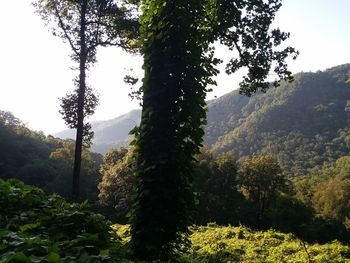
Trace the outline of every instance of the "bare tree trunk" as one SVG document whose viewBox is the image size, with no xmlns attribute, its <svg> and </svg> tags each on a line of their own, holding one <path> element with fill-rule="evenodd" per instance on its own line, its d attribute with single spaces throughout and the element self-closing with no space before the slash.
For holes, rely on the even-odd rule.
<svg viewBox="0 0 350 263">
<path fill-rule="evenodd" d="M 86 28 L 86 18 L 87 2 L 88 1 L 84 0 L 81 6 L 80 34 L 80 41 L 81 45 L 80 54 L 80 63 L 79 68 L 80 72 L 79 79 L 78 102 L 77 117 L 77 129 L 75 151 L 75 156 L 74 163 L 73 174 L 72 195 L 74 200 L 79 200 L 79 184 L 81 167 L 83 139 L 84 119 L 84 102 L 86 87 L 86 62 L 87 58 L 86 49 L 87 51 L 86 44 L 85 34 Z"/>
</svg>

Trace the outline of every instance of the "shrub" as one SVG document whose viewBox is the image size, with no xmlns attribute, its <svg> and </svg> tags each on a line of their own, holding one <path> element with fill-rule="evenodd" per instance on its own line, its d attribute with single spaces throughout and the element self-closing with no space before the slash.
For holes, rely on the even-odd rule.
<svg viewBox="0 0 350 263">
<path fill-rule="evenodd" d="M 125 257 L 127 253 L 116 234 L 110 227 L 110 223 L 101 215 L 91 212 L 87 202 L 79 203 L 69 203 L 59 196 L 54 194 L 49 196 L 45 195 L 41 189 L 26 185 L 17 180 L 11 179 L 7 181 L 0 179 L 0 205 L 1 209 L 0 222 L 0 262 L 49 262 L 53 263 L 58 262 L 112 262 Z"/>
</svg>

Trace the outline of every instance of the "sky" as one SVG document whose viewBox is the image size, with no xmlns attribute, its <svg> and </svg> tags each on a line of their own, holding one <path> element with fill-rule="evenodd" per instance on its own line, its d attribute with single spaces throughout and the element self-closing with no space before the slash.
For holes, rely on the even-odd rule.
<svg viewBox="0 0 350 263">
<path fill-rule="evenodd" d="M 68 44 L 51 34 L 39 16 L 35 13 L 30 0 L 20 0 L 12 1 L 0 0 L 0 30 L 1 34 L 0 49 L 0 110 L 10 111 L 17 117 L 24 121 L 29 128 L 42 131 L 48 135 L 66 129 L 65 125 L 58 112 L 60 108 L 58 99 L 74 89 L 72 80 L 77 73 L 69 69 L 74 65 L 69 56 L 71 52 Z M 275 27 L 291 33 L 291 38 L 285 43 L 296 48 L 300 53 L 298 59 L 289 61 L 289 67 L 293 73 L 323 70 L 338 65 L 350 62 L 350 0 L 282 0 L 283 5 L 276 16 Z M 99 49 L 97 57 L 98 61 L 90 71 L 88 81 L 92 87 L 100 93 L 100 103 L 95 114 L 88 120 L 102 120 L 111 119 L 139 107 L 138 102 L 129 99 L 130 87 L 123 83 L 123 78 L 130 68 L 134 68 L 135 73 L 142 77 L 142 57 L 130 55 L 115 47 Z M 237 88 L 243 73 L 230 76 L 221 73 L 217 78 L 218 86 L 208 95 L 208 99 L 220 96 Z M 229 51 L 223 48 L 218 48 L 217 55 L 225 61 L 230 57 Z"/>
</svg>

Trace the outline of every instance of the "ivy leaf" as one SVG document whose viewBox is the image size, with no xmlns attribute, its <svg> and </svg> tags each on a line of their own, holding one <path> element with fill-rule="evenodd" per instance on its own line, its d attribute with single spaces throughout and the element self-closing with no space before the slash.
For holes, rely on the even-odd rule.
<svg viewBox="0 0 350 263">
<path fill-rule="evenodd" d="M 60 262 L 60 258 L 59 254 L 58 254 L 54 252 L 50 252 L 48 256 L 47 257 L 47 261 L 50 263 L 58 263 Z"/>
<path fill-rule="evenodd" d="M 29 263 L 33 262 L 24 254 L 25 253 L 19 252 L 17 253 L 10 258 L 7 262 L 16 263 Z"/>
</svg>

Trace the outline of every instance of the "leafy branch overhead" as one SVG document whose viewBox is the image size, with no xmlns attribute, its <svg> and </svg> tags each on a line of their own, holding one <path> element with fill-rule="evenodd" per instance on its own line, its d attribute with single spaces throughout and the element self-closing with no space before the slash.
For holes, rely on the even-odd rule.
<svg viewBox="0 0 350 263">
<path fill-rule="evenodd" d="M 275 18 L 276 13 L 282 5 L 280 0 L 271 0 L 267 1 L 261 0 L 241 0 L 237 1 L 227 0 L 215 0 L 216 11 L 210 20 L 214 25 L 216 37 L 215 40 L 219 40 L 221 44 L 227 46 L 231 51 L 234 50 L 239 54 L 235 57 L 231 58 L 229 62 L 226 66 L 226 73 L 231 74 L 244 67 L 248 69 L 248 72 L 240 84 L 240 93 L 250 95 L 259 90 L 264 92 L 269 88 L 270 84 L 266 79 L 272 71 L 276 78 L 272 85 L 276 87 L 281 79 L 292 81 L 291 72 L 288 70 L 286 60 L 289 57 L 295 60 L 299 53 L 292 47 L 286 47 L 277 49 L 283 42 L 289 38 L 289 33 L 282 32 L 279 28 L 272 28 L 272 24 Z"/>
<path fill-rule="evenodd" d="M 72 57 L 74 61 L 79 61 L 79 57 L 82 51 L 80 39 L 81 27 L 80 22 L 81 6 L 83 2 L 86 2 L 86 16 L 85 25 L 86 37 L 85 39 L 87 48 L 85 51 L 88 63 L 94 63 L 96 60 L 96 48 L 100 46 L 104 47 L 111 46 L 118 46 L 130 51 L 134 49 L 137 42 L 138 34 L 138 23 L 135 8 L 120 1 L 102 0 L 87 0 L 83 1 L 65 0 L 39 0 L 33 4 L 39 14 L 51 29 L 53 34 L 68 42 L 72 50 Z"/>
</svg>

